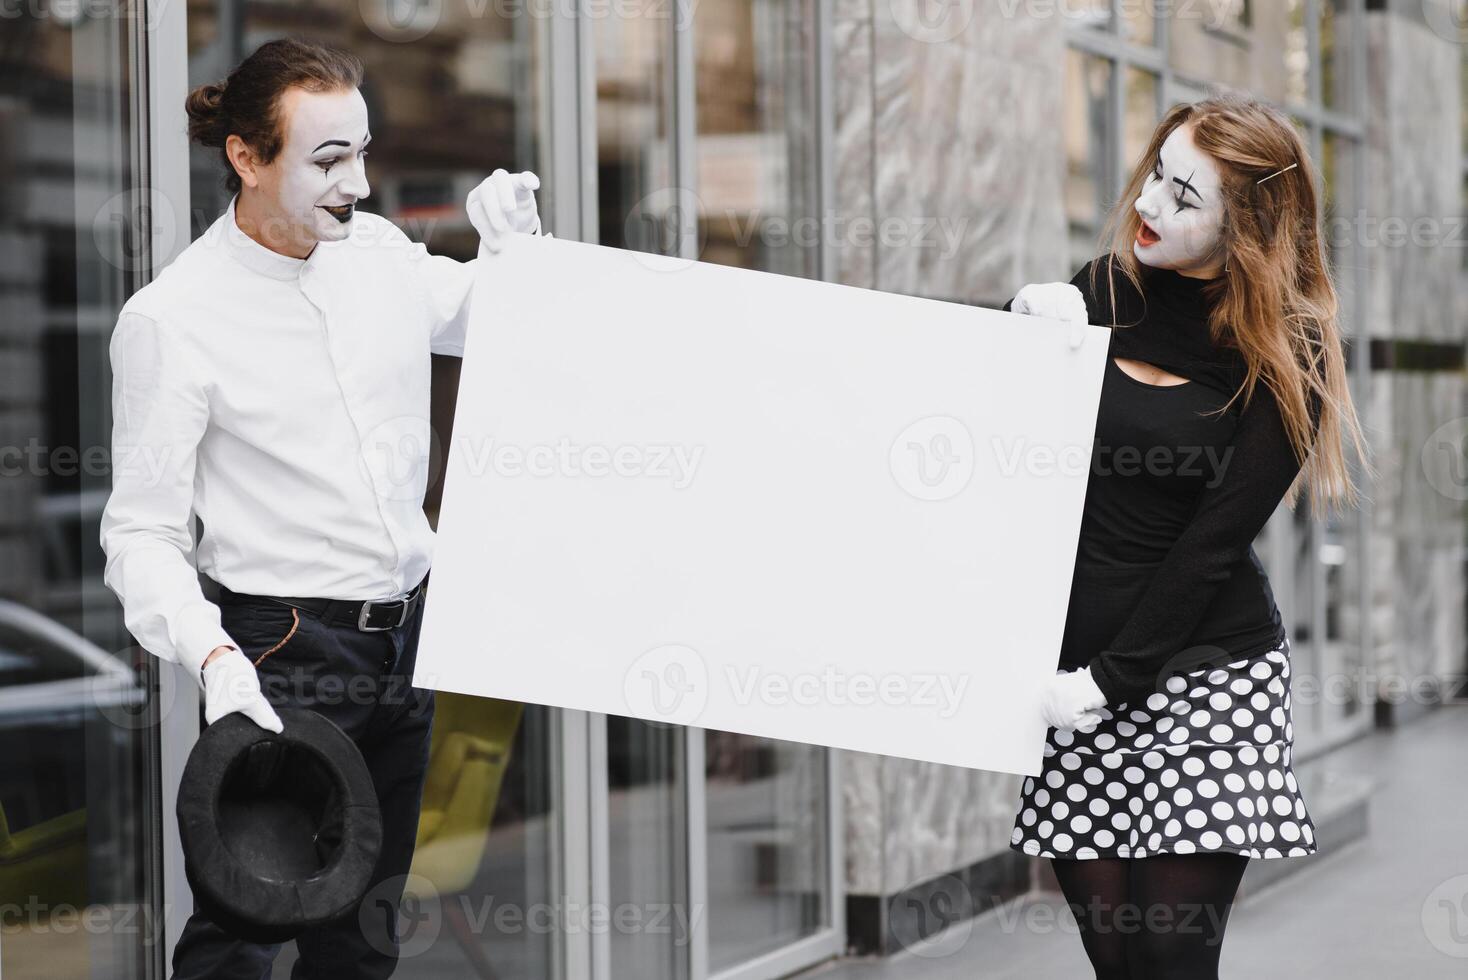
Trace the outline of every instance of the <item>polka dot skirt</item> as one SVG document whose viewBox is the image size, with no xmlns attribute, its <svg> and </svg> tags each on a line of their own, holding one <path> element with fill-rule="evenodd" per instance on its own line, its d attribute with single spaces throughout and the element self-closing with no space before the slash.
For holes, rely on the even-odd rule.
<svg viewBox="0 0 1468 980">
<path fill-rule="evenodd" d="M 1225 665 L 1173 676 L 1139 708 L 1123 703 L 1099 710 L 1103 721 L 1089 728 L 1048 732 L 1041 775 L 1025 779 L 1011 840 L 1011 847 L 1034 856 L 1071 858 L 1140 857 L 1161 853 L 1231 852 L 1262 858 L 1303 856 L 1316 852 L 1314 828 L 1291 768 L 1293 729 L 1291 718 L 1289 640 L 1276 650 Z"/>
</svg>

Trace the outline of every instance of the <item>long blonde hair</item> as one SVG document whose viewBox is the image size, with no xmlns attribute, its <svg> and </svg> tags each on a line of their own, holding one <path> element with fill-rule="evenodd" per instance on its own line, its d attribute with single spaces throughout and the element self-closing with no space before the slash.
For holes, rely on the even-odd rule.
<svg viewBox="0 0 1468 980">
<path fill-rule="evenodd" d="M 1261 379 L 1274 394 L 1302 470 L 1284 498 L 1292 509 L 1303 484 L 1308 484 L 1312 511 L 1356 503 L 1359 498 L 1343 448 L 1348 434 L 1369 480 L 1373 477 L 1367 448 L 1349 390 L 1338 320 L 1338 300 L 1325 261 L 1313 170 L 1305 145 L 1286 117 L 1269 105 L 1249 97 L 1226 95 L 1171 108 L 1160 122 L 1107 221 L 1101 240 L 1108 243 L 1112 261 L 1092 264 L 1093 286 L 1103 264 L 1115 310 L 1114 269 L 1120 268 L 1138 292 L 1142 292 L 1139 264 L 1131 247 L 1142 220 L 1133 207 L 1169 134 L 1188 124 L 1194 144 L 1218 163 L 1222 181 L 1225 268 L 1209 320 L 1212 342 L 1238 347 L 1248 368 L 1244 383 L 1229 404 L 1241 396 L 1247 405 Z M 1319 429 L 1312 426 L 1309 398 L 1320 399 Z"/>
</svg>

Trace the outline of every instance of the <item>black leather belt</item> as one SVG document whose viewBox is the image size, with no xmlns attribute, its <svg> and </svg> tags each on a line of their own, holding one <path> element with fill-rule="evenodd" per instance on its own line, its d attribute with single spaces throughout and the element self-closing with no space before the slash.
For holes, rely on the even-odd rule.
<svg viewBox="0 0 1468 980">
<path fill-rule="evenodd" d="M 233 591 L 221 586 L 221 596 L 230 595 L 248 599 L 263 599 L 294 607 L 310 613 L 323 622 L 332 624 L 349 623 L 364 632 L 384 631 L 400 626 L 408 620 L 424 593 L 427 581 L 426 577 L 404 596 L 381 600 L 349 600 L 267 596 L 254 596 Z"/>
</svg>

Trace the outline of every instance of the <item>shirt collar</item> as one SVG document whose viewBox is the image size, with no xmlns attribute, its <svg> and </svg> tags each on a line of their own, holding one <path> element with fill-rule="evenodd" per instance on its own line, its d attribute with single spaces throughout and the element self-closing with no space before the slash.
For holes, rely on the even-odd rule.
<svg viewBox="0 0 1468 980">
<path fill-rule="evenodd" d="M 235 211 L 238 194 L 231 198 L 224 220 L 224 246 L 227 253 L 247 268 L 262 275 L 279 280 L 294 280 L 298 278 L 310 259 L 299 259 L 273 251 L 260 244 L 239 228 L 235 219 Z"/>
</svg>

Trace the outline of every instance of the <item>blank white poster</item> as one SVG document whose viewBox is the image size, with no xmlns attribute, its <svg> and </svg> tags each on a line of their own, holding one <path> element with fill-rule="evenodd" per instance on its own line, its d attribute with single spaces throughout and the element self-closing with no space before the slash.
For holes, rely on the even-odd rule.
<svg viewBox="0 0 1468 980">
<path fill-rule="evenodd" d="M 971 307 L 563 241 L 515 236 L 504 252 L 483 261 L 464 361 L 415 681 L 419 686 L 1014 773 L 1038 773 L 1046 728 L 1037 711 L 1039 688 L 1058 663 L 1109 332 Z"/>
</svg>

